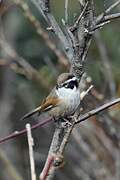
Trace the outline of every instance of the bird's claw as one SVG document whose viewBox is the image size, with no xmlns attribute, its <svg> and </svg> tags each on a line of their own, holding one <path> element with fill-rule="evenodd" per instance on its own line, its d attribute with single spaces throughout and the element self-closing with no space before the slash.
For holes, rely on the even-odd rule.
<svg viewBox="0 0 120 180">
<path fill-rule="evenodd" d="M 72 126 L 72 124 L 69 120 L 65 119 L 64 118 L 64 122 L 61 122 L 61 126 L 64 128 Z"/>
</svg>

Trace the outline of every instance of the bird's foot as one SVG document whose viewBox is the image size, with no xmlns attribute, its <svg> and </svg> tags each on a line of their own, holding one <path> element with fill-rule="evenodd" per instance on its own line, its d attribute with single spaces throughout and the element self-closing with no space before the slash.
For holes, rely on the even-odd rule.
<svg viewBox="0 0 120 180">
<path fill-rule="evenodd" d="M 61 126 L 64 128 L 72 126 L 72 123 L 71 123 L 69 118 L 64 118 L 62 122 L 61 121 Z"/>
</svg>

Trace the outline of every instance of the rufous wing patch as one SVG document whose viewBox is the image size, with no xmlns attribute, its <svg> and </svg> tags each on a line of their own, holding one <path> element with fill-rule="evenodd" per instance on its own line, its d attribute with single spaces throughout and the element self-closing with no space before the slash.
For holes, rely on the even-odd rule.
<svg viewBox="0 0 120 180">
<path fill-rule="evenodd" d="M 42 102 L 41 105 L 40 112 L 48 111 L 52 108 L 56 106 L 60 103 L 60 100 L 57 98 L 48 98 Z"/>
</svg>

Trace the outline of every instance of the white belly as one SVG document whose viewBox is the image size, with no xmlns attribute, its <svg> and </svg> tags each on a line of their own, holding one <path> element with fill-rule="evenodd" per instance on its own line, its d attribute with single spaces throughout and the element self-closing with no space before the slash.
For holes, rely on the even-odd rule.
<svg viewBox="0 0 120 180">
<path fill-rule="evenodd" d="M 77 94 L 74 94 L 70 96 L 68 96 L 66 100 L 67 104 L 67 114 L 73 114 L 76 110 L 80 103 L 80 93 L 75 93 Z"/>
<path fill-rule="evenodd" d="M 76 110 L 80 103 L 80 92 L 78 88 L 77 90 L 75 86 L 74 89 L 67 89 L 63 87 L 64 88 L 58 89 L 58 91 L 56 92 L 59 97 L 64 101 L 65 105 L 65 114 L 68 115 L 72 115 Z"/>
</svg>

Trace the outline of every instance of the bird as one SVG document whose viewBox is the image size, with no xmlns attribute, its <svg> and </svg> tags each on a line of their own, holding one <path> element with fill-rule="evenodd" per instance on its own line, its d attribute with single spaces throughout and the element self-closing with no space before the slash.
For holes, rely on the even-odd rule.
<svg viewBox="0 0 120 180">
<path fill-rule="evenodd" d="M 56 120 L 56 119 L 69 117 L 73 115 L 77 109 L 80 103 L 80 95 L 79 80 L 71 73 L 63 73 L 59 75 L 56 84 L 56 86 L 52 89 L 50 93 L 42 102 L 38 107 L 24 115 L 21 119 L 23 120 L 30 117 L 35 114 L 38 113 L 39 116 L 42 113 L 48 113 L 48 115 Z"/>
</svg>

